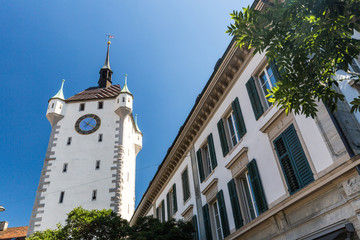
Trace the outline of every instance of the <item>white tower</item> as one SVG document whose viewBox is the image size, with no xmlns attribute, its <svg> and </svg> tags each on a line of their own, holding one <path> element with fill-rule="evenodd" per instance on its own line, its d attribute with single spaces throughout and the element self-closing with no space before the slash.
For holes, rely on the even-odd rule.
<svg viewBox="0 0 360 240">
<path fill-rule="evenodd" d="M 29 226 L 28 235 L 34 232 L 56 227 L 57 223 L 64 223 L 67 213 L 77 206 L 81 206 L 87 209 L 112 209 L 123 218 L 130 220 L 135 208 L 135 175 L 136 157 L 142 146 L 142 135 L 132 114 L 133 104 L 133 96 L 127 86 L 127 76 L 125 76 L 125 83 L 122 89 L 117 85 L 112 85 L 112 71 L 110 67 L 109 56 L 110 41 L 108 44 L 105 65 L 101 68 L 98 86 L 89 88 L 65 100 L 63 89 L 64 79 L 58 93 L 50 99 L 46 115 L 52 127 L 51 133 Z"/>
</svg>

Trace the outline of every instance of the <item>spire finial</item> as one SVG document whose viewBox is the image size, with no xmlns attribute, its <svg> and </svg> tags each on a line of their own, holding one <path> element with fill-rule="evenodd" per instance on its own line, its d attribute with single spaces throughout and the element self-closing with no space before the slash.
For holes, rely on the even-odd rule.
<svg viewBox="0 0 360 240">
<path fill-rule="evenodd" d="M 137 126 L 137 115 L 139 114 L 135 114 L 135 123 Z"/>
<path fill-rule="evenodd" d="M 125 85 L 127 85 L 127 74 L 125 74 Z"/>
<path fill-rule="evenodd" d="M 127 74 L 125 74 L 125 82 L 123 88 L 122 87 L 121 92 L 126 92 L 131 94 L 131 93 L 128 88 L 127 85 Z"/>
<path fill-rule="evenodd" d="M 62 79 L 62 82 L 61 87 L 57 94 L 52 97 L 53 98 L 57 98 L 62 100 L 66 100 L 65 99 L 63 92 L 63 88 L 65 80 L 66 79 Z"/>
</svg>

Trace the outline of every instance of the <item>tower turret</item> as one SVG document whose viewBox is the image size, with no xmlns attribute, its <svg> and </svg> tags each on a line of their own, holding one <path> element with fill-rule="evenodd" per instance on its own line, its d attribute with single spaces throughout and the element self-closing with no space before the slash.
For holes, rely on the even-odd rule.
<svg viewBox="0 0 360 240">
<path fill-rule="evenodd" d="M 64 117 L 65 98 L 64 97 L 63 90 L 63 86 L 65 81 L 63 78 L 62 82 L 61 87 L 57 94 L 53 96 L 53 97 L 49 99 L 48 109 L 47 110 L 46 116 L 52 126 L 58 122 L 58 121 Z"/>
<path fill-rule="evenodd" d="M 133 96 L 131 92 L 129 90 L 127 86 L 127 74 L 125 74 L 125 83 L 120 93 L 117 98 L 115 108 L 115 112 L 122 118 L 123 118 L 127 115 L 132 113 L 133 105 Z"/>
<path fill-rule="evenodd" d="M 111 82 L 112 74 L 113 73 L 110 67 L 109 54 L 109 49 L 111 42 L 109 41 L 106 43 L 108 44 L 107 49 L 107 53 L 104 65 L 100 70 L 100 77 L 98 83 L 98 87 L 101 88 L 106 88 L 112 85 L 112 80 Z"/>
</svg>

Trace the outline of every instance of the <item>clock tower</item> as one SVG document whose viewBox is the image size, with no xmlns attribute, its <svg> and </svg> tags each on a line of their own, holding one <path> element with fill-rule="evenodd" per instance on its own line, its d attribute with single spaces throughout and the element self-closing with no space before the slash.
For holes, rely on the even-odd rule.
<svg viewBox="0 0 360 240">
<path fill-rule="evenodd" d="M 112 84 L 112 72 L 109 59 L 110 41 L 108 43 L 105 64 L 100 70 L 100 78 L 96 87 L 91 87 L 65 100 L 63 92 L 64 80 L 58 93 L 49 100 L 46 116 L 52 127 L 49 143 L 47 149 L 29 225 L 28 236 L 36 231 L 41 231 L 50 228 L 56 228 L 57 223 L 64 223 L 68 213 L 76 207 L 81 206 L 86 209 L 112 209 L 124 219 L 130 220 L 135 208 L 135 175 L 136 157 L 142 146 L 142 134 L 132 113 L 134 98 L 127 85 L 127 75 L 123 88 Z"/>
</svg>

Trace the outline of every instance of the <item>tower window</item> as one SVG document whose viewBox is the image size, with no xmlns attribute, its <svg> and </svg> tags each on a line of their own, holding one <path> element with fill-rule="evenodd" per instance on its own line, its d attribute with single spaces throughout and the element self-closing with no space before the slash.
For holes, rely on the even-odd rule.
<svg viewBox="0 0 360 240">
<path fill-rule="evenodd" d="M 72 137 L 68 137 L 67 141 L 67 145 L 71 145 Z"/>
<path fill-rule="evenodd" d="M 92 195 L 92 199 L 93 201 L 96 200 L 97 196 L 97 190 L 93 190 Z"/>
<path fill-rule="evenodd" d="M 100 160 L 97 160 L 96 163 L 95 168 L 96 170 L 100 169 Z"/>
<path fill-rule="evenodd" d="M 103 109 L 103 103 L 105 102 L 98 102 L 98 109 Z"/>
<path fill-rule="evenodd" d="M 103 134 L 99 134 L 98 137 L 98 142 L 102 142 L 103 140 Z"/>
<path fill-rule="evenodd" d="M 63 105 L 61 103 L 59 106 L 59 109 L 61 109 Z"/>
<path fill-rule="evenodd" d="M 53 102 L 51 108 L 54 108 L 54 104 Z"/>
<path fill-rule="evenodd" d="M 67 172 L 68 164 L 69 163 L 64 163 L 62 172 L 64 173 Z"/>
<path fill-rule="evenodd" d="M 81 103 L 79 106 L 79 111 L 84 111 L 85 109 L 85 103 Z"/>
<path fill-rule="evenodd" d="M 125 97 L 123 97 L 122 100 L 122 102 L 125 102 Z"/>
<path fill-rule="evenodd" d="M 59 203 L 63 203 L 64 197 L 65 192 L 63 190 L 60 194 Z"/>
</svg>

